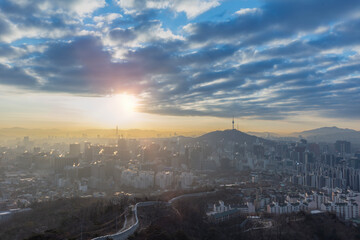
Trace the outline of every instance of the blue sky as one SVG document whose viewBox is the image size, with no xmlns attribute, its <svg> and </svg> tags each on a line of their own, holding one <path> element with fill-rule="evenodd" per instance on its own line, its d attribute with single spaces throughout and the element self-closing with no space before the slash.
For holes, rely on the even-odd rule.
<svg viewBox="0 0 360 240">
<path fill-rule="evenodd" d="M 61 122 L 90 126 L 94 125 L 109 126 L 121 121 L 125 117 L 102 113 L 115 121 L 105 121 L 94 116 L 94 107 L 86 107 L 86 102 L 99 109 L 103 109 L 104 100 L 125 93 L 132 98 L 120 98 L 124 101 L 136 100 L 136 111 L 141 119 L 147 118 L 152 120 L 129 120 L 123 123 L 123 128 L 143 126 L 164 126 L 163 121 L 171 119 L 171 129 L 185 119 L 193 119 L 187 126 L 197 128 L 205 118 L 213 128 L 222 128 L 225 121 L 234 116 L 251 130 L 286 131 L 316 127 L 326 124 L 357 128 L 360 115 L 360 2 L 356 0 L 262 0 L 106 0 L 1 0 L 0 5 L 0 113 L 3 116 L 0 125 L 41 125 L 44 121 L 55 126 Z"/>
</svg>

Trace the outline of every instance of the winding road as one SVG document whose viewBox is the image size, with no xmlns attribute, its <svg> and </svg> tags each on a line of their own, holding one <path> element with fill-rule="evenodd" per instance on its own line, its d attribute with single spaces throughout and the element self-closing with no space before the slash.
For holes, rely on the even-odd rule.
<svg viewBox="0 0 360 240">
<path fill-rule="evenodd" d="M 125 217 L 125 221 L 121 230 L 117 233 L 94 238 L 91 240 L 106 240 L 110 239 L 115 240 L 125 240 L 130 236 L 138 229 L 139 225 L 139 221 L 137 213 L 137 208 L 139 207 L 143 207 L 152 206 L 156 204 L 162 203 L 171 206 L 174 202 L 183 198 L 192 197 L 198 197 L 210 194 L 216 193 L 218 191 L 214 190 L 216 191 L 209 192 L 205 192 L 186 194 L 175 197 L 168 201 L 169 202 L 155 201 L 139 202 L 134 205 L 129 206 L 131 209 Z"/>
</svg>

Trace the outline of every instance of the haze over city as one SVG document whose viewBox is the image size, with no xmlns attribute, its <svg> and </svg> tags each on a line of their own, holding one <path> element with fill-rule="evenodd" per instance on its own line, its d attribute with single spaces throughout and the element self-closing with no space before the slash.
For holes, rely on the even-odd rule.
<svg viewBox="0 0 360 240">
<path fill-rule="evenodd" d="M 7 240 L 159 240 L 317 239 L 360 239 L 360 0 L 0 0 L 0 240 Z"/>
</svg>

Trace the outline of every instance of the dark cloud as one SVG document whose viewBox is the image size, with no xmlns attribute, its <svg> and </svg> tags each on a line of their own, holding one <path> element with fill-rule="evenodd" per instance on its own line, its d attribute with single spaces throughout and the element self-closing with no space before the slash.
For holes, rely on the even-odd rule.
<svg viewBox="0 0 360 240">
<path fill-rule="evenodd" d="M 76 38 L 73 42 L 63 42 L 50 44 L 48 49 L 34 61 L 35 65 L 31 67 L 47 82 L 42 86 L 42 90 L 79 93 L 93 93 L 108 94 L 113 91 L 122 90 L 136 90 L 137 83 L 144 78 L 144 71 L 133 62 L 119 63 L 112 62 L 111 53 L 104 49 L 100 39 L 90 36 Z"/>
<path fill-rule="evenodd" d="M 37 80 L 33 77 L 28 74 L 22 69 L 18 67 L 11 67 L 1 64 L 0 65 L 0 84 L 18 86 L 28 88 L 32 87 L 36 87 L 37 83 Z"/>
<path fill-rule="evenodd" d="M 157 15 L 155 11 L 151 10 L 150 11 L 146 11 L 140 14 L 138 14 L 133 17 L 119 18 L 112 22 L 111 26 L 113 30 L 110 30 L 109 35 L 112 40 L 121 44 L 123 44 L 134 40 L 141 34 L 147 33 L 150 34 L 150 30 L 155 26 L 161 25 L 161 21 L 155 19 Z"/>
<path fill-rule="evenodd" d="M 3 36 L 4 36 L 10 32 L 10 29 L 7 22 L 3 19 L 0 18 L 0 37 Z"/>
<path fill-rule="evenodd" d="M 188 54 L 181 58 L 181 62 L 185 64 L 193 64 L 191 63 L 200 64 L 205 64 L 210 62 L 219 61 L 224 58 L 227 57 L 232 56 L 238 49 L 238 47 L 230 45 L 221 45 L 223 46 L 211 47 L 207 47 L 200 50 L 195 53 L 192 53 Z"/>
<path fill-rule="evenodd" d="M 360 34 L 360 18 L 355 20 L 347 21 L 343 23 L 337 25 L 328 33 L 322 36 L 315 40 L 309 41 L 309 45 L 315 47 L 322 49 L 329 49 L 339 47 L 350 46 L 359 44 Z"/>
<path fill-rule="evenodd" d="M 10 57 L 8 58 L 12 57 L 12 56 L 17 54 L 16 50 L 10 45 L 8 44 L 1 44 L 0 47 L 0 57 Z"/>
<path fill-rule="evenodd" d="M 274 0 L 270 1 L 265 1 L 265 5 L 260 10 L 253 13 L 240 15 L 226 22 L 210 22 L 196 23 L 192 25 L 193 31 L 191 40 L 200 42 L 212 40 L 225 40 L 229 39 L 234 40 L 244 41 L 248 44 L 261 44 L 270 40 L 288 37 L 301 31 L 315 30 L 317 27 L 329 24 L 329 22 L 338 20 L 351 14 L 355 13 L 360 10 L 360 5 L 357 0 L 345 0 L 340 2 L 336 0 L 320 0 L 316 1 L 308 0 L 301 1 L 291 0 Z"/>
<path fill-rule="evenodd" d="M 114 29 L 109 32 L 109 34 L 111 39 L 115 41 L 119 41 L 121 43 L 125 43 L 130 41 L 135 40 L 136 36 L 136 35 L 133 30 L 127 29 Z"/>
</svg>

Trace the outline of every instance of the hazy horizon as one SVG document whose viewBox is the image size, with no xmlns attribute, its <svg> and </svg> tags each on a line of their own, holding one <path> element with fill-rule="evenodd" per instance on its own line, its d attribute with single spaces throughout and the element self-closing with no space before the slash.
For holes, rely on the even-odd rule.
<svg viewBox="0 0 360 240">
<path fill-rule="evenodd" d="M 94 138 L 99 136 L 105 138 L 123 137 L 126 138 L 163 138 L 180 136 L 189 137 L 197 137 L 213 131 L 220 131 L 231 130 L 231 128 L 201 130 L 189 129 L 141 129 L 133 128 L 135 129 L 107 128 L 37 128 L 8 127 L 10 128 L 0 128 L 0 138 L 13 137 L 22 137 L 26 136 L 35 137 L 46 137 L 50 136 L 65 137 L 75 137 Z M 275 134 L 280 137 L 295 137 L 294 134 L 308 131 L 316 129 L 305 129 L 292 132 L 287 132 L 261 131 L 245 131 L 234 126 L 236 130 L 250 134 Z M 337 128 L 336 126 L 325 126 L 319 128 Z M 349 128 L 338 128 L 340 129 L 347 129 Z M 357 131 L 356 129 L 350 129 Z"/>
</svg>

